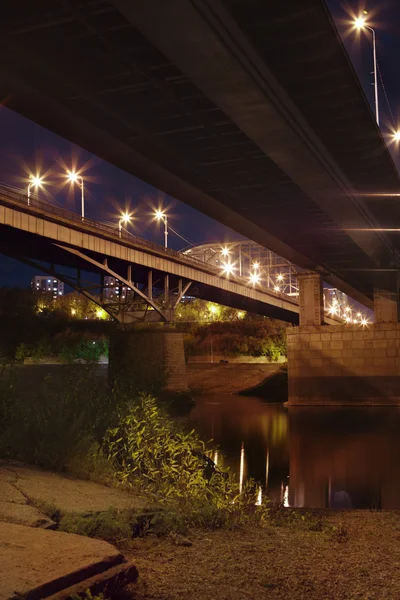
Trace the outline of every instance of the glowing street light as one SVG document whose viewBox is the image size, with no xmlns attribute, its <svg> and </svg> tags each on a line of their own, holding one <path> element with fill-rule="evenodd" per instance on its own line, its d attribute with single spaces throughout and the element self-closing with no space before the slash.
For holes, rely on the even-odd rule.
<svg viewBox="0 0 400 600">
<path fill-rule="evenodd" d="M 235 268 L 233 264 L 229 262 L 222 264 L 222 266 L 223 272 L 227 275 L 233 274 Z"/>
<path fill-rule="evenodd" d="M 38 176 L 31 176 L 30 179 L 30 183 L 28 184 L 27 191 L 27 202 L 28 206 L 30 205 L 31 191 L 32 188 L 36 188 L 36 190 L 44 184 L 42 177 Z"/>
<path fill-rule="evenodd" d="M 119 230 L 119 237 L 122 237 L 122 224 L 126 224 L 130 222 L 131 220 L 131 215 L 128 213 L 123 213 L 120 219 L 119 220 L 118 226 Z"/>
<path fill-rule="evenodd" d="M 168 246 L 168 224 L 167 215 L 161 210 L 156 210 L 155 213 L 155 218 L 159 221 L 163 221 L 164 225 L 164 247 L 167 248 Z"/>
<path fill-rule="evenodd" d="M 84 195 L 84 184 L 83 177 L 75 172 L 73 171 L 67 171 L 67 180 L 74 184 L 76 183 L 80 186 L 81 190 L 81 212 L 82 220 L 83 222 L 85 216 Z"/>
<path fill-rule="evenodd" d="M 367 29 L 372 32 L 373 59 L 374 69 L 374 81 L 375 101 L 375 105 L 376 121 L 379 127 L 379 107 L 378 92 L 377 69 L 376 42 L 376 37 L 375 30 L 368 25 L 367 25 L 365 17 L 360 16 L 354 20 L 354 25 L 357 30 L 362 30 Z"/>
<path fill-rule="evenodd" d="M 397 131 L 393 133 L 393 141 L 398 143 L 399 141 L 400 143 L 400 130 L 397 130 Z"/>
<path fill-rule="evenodd" d="M 257 273 L 252 273 L 250 276 L 250 283 L 254 285 L 258 284 L 260 281 L 260 275 Z"/>
<path fill-rule="evenodd" d="M 229 255 L 229 251 L 228 247 L 224 247 L 221 249 L 221 253 L 223 257 L 228 257 Z"/>
</svg>

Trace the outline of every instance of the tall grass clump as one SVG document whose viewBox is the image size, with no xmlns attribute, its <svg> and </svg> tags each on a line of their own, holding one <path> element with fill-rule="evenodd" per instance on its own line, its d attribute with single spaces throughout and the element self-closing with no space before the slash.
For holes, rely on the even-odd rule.
<svg viewBox="0 0 400 600">
<path fill-rule="evenodd" d="M 189 526 L 212 527 L 232 527 L 246 523 L 249 519 L 264 520 L 268 511 L 267 505 L 257 506 L 257 487 L 254 482 L 248 482 L 240 492 L 238 483 L 227 473 L 216 469 L 210 469 L 204 457 L 205 444 L 194 430 L 185 431 L 160 408 L 154 398 L 145 394 L 140 394 L 135 401 L 127 404 L 116 426 L 109 429 L 105 436 L 104 447 L 114 466 L 117 479 L 121 482 L 141 489 L 166 509 L 160 513 L 164 526 L 184 532 Z"/>
<path fill-rule="evenodd" d="M 16 393 L 14 384 L 17 375 L 12 367 L 7 367 L 0 376 L 0 457 L 13 459 L 57 471 L 71 470 L 71 465 L 85 464 L 91 469 L 100 460 L 103 435 L 110 423 L 113 407 L 98 377 L 96 368 L 82 367 L 58 385 L 48 376 L 37 389 L 33 386 Z"/>
</svg>

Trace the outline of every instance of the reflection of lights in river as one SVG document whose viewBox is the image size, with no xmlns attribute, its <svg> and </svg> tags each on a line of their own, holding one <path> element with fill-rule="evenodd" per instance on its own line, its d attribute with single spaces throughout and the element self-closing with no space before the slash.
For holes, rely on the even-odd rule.
<svg viewBox="0 0 400 600">
<path fill-rule="evenodd" d="M 259 506 L 262 504 L 262 488 L 260 484 L 258 491 L 257 499 L 255 504 Z"/>
<path fill-rule="evenodd" d="M 288 484 L 285 488 L 283 500 L 283 506 L 285 507 L 289 507 L 289 487 Z"/>
<path fill-rule="evenodd" d="M 265 489 L 268 490 L 268 486 L 269 470 L 269 448 L 267 448 L 266 457 L 266 476 Z"/>
<path fill-rule="evenodd" d="M 244 443 L 243 441 L 241 446 L 240 465 L 239 484 L 239 489 L 240 493 L 242 492 L 244 476 L 244 462 L 245 456 Z"/>
<path fill-rule="evenodd" d="M 213 460 L 216 466 L 217 464 L 218 466 L 218 458 L 219 458 L 218 454 L 218 450 L 215 450 Z"/>
</svg>

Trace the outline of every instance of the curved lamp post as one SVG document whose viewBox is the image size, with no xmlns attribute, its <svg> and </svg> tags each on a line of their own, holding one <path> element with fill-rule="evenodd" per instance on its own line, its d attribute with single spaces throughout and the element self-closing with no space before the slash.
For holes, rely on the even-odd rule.
<svg viewBox="0 0 400 600">
<path fill-rule="evenodd" d="M 28 184 L 27 191 L 27 201 L 28 207 L 30 204 L 31 192 L 32 188 L 40 188 L 43 183 L 43 181 L 41 177 L 37 176 L 31 176 L 30 179 L 30 183 Z"/>
<path fill-rule="evenodd" d="M 85 216 L 85 210 L 84 189 L 84 181 L 82 176 L 78 174 L 73 171 L 69 171 L 68 170 L 67 175 L 68 180 L 72 183 L 77 183 L 81 189 L 81 213 L 82 221 L 84 220 Z"/>
<path fill-rule="evenodd" d="M 131 215 L 128 213 L 123 213 L 123 214 L 119 220 L 118 227 L 119 233 L 119 237 L 122 237 L 122 225 L 125 224 L 129 223 L 131 219 Z"/>
<path fill-rule="evenodd" d="M 168 222 L 167 215 L 161 210 L 156 210 L 155 213 L 155 218 L 159 221 L 163 221 L 164 225 L 164 247 L 167 248 L 168 246 Z"/>
<path fill-rule="evenodd" d="M 375 30 L 366 24 L 366 20 L 362 15 L 354 20 L 355 27 L 359 30 L 364 29 L 368 29 L 372 34 L 373 59 L 374 69 L 374 79 L 375 101 L 375 107 L 376 121 L 379 127 L 379 105 L 378 92 L 377 69 L 377 65 L 376 42 L 376 37 Z"/>
</svg>

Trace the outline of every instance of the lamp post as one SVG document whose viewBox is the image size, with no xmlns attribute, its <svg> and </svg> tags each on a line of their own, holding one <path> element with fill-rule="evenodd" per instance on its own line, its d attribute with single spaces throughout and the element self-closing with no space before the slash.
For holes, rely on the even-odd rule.
<svg viewBox="0 0 400 600">
<path fill-rule="evenodd" d="M 164 212 L 160 210 L 156 210 L 155 214 L 155 218 L 159 221 L 163 221 L 164 225 L 164 247 L 167 248 L 168 246 L 168 223 L 167 216 Z"/>
<path fill-rule="evenodd" d="M 122 235 L 122 224 L 126 224 L 130 222 L 131 218 L 131 215 L 128 213 L 124 213 L 119 220 L 118 226 L 119 232 L 119 236 L 121 239 Z"/>
<path fill-rule="evenodd" d="M 376 42 L 376 37 L 375 30 L 365 23 L 365 17 L 359 16 L 361 17 L 356 18 L 354 22 L 355 27 L 359 30 L 363 29 L 367 29 L 372 32 L 373 59 L 374 69 L 374 80 L 375 102 L 375 107 L 376 121 L 379 127 L 379 105 L 378 92 L 377 69 L 377 65 Z"/>
<path fill-rule="evenodd" d="M 43 181 L 41 177 L 37 176 L 31 176 L 30 179 L 30 183 L 28 184 L 27 191 L 27 202 L 28 206 L 30 205 L 31 191 L 32 188 L 36 188 L 40 187 L 43 183 Z"/>
<path fill-rule="evenodd" d="M 76 183 L 80 186 L 81 190 L 81 213 L 82 221 L 84 220 L 85 216 L 85 211 L 84 190 L 84 184 L 83 177 L 73 171 L 69 171 L 68 170 L 67 175 L 68 180 L 72 183 Z"/>
</svg>

